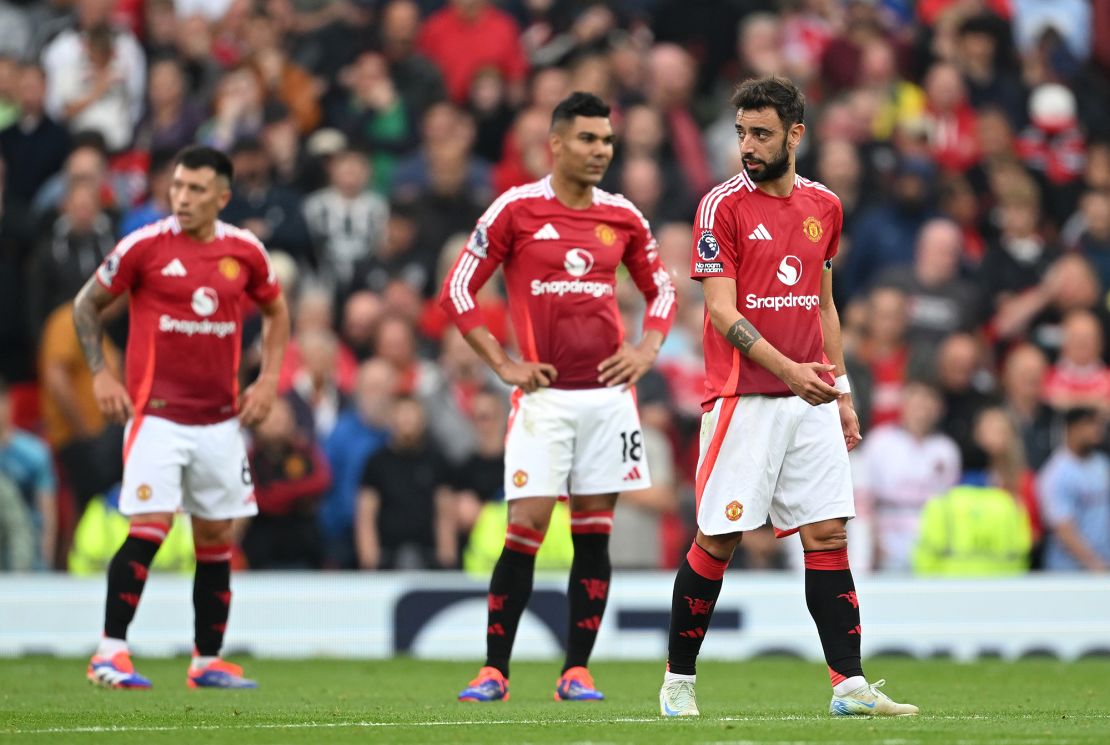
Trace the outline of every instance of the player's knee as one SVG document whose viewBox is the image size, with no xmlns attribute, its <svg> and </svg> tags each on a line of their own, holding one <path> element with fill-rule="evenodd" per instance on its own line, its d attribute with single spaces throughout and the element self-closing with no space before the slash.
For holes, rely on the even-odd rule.
<svg viewBox="0 0 1110 745">
<path fill-rule="evenodd" d="M 224 546 L 232 543 L 233 535 L 232 520 L 213 521 L 193 519 L 193 528 L 194 543 L 196 547 Z"/>
<path fill-rule="evenodd" d="M 839 550 L 847 547 L 847 532 L 844 523 L 833 521 L 806 526 L 809 530 L 803 534 L 803 542 L 807 550 Z"/>
<path fill-rule="evenodd" d="M 164 526 L 169 527 L 173 525 L 173 513 L 148 513 L 132 516 L 129 522 L 133 525 L 142 524 L 157 523 Z"/>
<path fill-rule="evenodd" d="M 730 560 L 736 548 L 741 542 L 743 533 L 739 532 L 715 535 L 706 535 L 699 531 L 695 542 L 715 558 L 726 561 Z"/>
</svg>

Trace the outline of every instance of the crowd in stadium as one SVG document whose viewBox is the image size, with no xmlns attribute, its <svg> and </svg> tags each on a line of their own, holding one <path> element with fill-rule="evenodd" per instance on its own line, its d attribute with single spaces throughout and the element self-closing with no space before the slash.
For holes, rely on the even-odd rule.
<svg viewBox="0 0 1110 745">
<path fill-rule="evenodd" d="M 501 551 L 506 513 L 500 494 L 508 393 L 433 302 L 443 279 L 481 213 L 498 194 L 549 172 L 548 131 L 553 106 L 573 90 L 594 92 L 612 105 L 617 152 L 602 187 L 628 196 L 648 218 L 678 290 L 679 315 L 654 371 L 637 386 L 653 488 L 621 497 L 612 542 L 614 566 L 651 569 L 676 566 L 690 541 L 703 381 L 701 294 L 690 274 L 691 220 L 701 194 L 740 169 L 729 93 L 744 77 L 781 73 L 807 94 L 806 126 L 797 172 L 834 190 L 844 206 L 845 226 L 834 274 L 850 377 L 865 440 L 853 456 L 861 538 L 871 569 L 923 573 L 1004 573 L 1110 567 L 1110 468 L 1104 422 L 1110 402 L 1110 4 L 1101 0 L 506 0 L 0 0 L 0 536 L 0 568 L 100 573 L 128 529 L 113 506 L 121 470 L 121 429 L 100 416 L 72 321 L 72 298 L 122 236 L 167 214 L 173 155 L 193 142 L 225 149 L 235 164 L 233 196 L 221 219 L 253 231 L 271 251 L 293 312 L 293 338 L 282 368 L 280 401 L 251 437 L 251 463 L 260 515 L 241 527 L 239 566 L 255 569 L 462 568 L 484 574 Z M 782 569 L 787 560 L 769 528 L 746 538 L 733 566 Z M 492 282 L 479 298 L 497 340 L 513 345 L 502 291 Z M 194 561 L 183 523 L 159 553 L 154 568 L 185 569 Z M 565 513 L 540 553 L 540 567 L 569 565 Z M 638 334 L 641 296 L 624 281 L 617 292 L 629 334 Z M 117 366 L 127 335 L 126 304 L 113 308 L 108 354 Z M 256 371 L 258 322 L 246 320 L 244 379 Z"/>
</svg>

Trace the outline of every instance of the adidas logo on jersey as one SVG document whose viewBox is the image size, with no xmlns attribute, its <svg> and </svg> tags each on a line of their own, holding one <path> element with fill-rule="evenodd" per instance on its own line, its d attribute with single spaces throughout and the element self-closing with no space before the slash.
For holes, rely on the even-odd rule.
<svg viewBox="0 0 1110 745">
<path fill-rule="evenodd" d="M 759 223 L 748 237 L 751 240 L 772 240 L 772 236 L 762 223 Z"/>
<path fill-rule="evenodd" d="M 638 481 L 641 477 L 641 473 L 636 465 L 623 477 L 622 481 Z"/>
<path fill-rule="evenodd" d="M 187 275 L 186 269 L 182 263 L 178 258 L 174 258 L 171 262 L 166 265 L 161 271 L 161 276 L 174 277 L 183 277 Z"/>
<path fill-rule="evenodd" d="M 545 223 L 540 229 L 533 234 L 533 238 L 537 240 L 557 240 L 561 237 L 555 228 L 549 223 Z"/>
</svg>

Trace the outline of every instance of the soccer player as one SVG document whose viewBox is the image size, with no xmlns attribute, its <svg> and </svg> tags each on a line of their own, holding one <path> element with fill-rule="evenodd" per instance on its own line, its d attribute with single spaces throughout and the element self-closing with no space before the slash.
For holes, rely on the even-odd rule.
<svg viewBox="0 0 1110 745">
<path fill-rule="evenodd" d="M 641 429 L 632 387 L 651 366 L 675 315 L 675 292 L 645 218 L 626 198 L 596 188 L 613 157 L 613 134 L 607 105 L 594 95 L 575 92 L 555 107 L 549 137 L 554 169 L 547 178 L 504 192 L 484 213 L 444 283 L 439 302 L 475 350 L 506 384 L 514 386 L 506 445 L 504 484 L 509 513 L 505 546 L 489 581 L 486 663 L 458 698 L 464 701 L 508 700 L 509 658 L 518 624 L 532 590 L 535 556 L 543 540 L 557 497 L 569 494 L 574 555 L 569 580 L 569 635 L 563 672 L 556 685 L 555 700 L 582 701 L 603 699 L 586 667 L 606 605 L 611 571 L 608 544 L 617 492 L 650 487 Z M 474 297 L 498 266 L 504 266 L 510 312 L 523 360 L 511 359 L 488 331 Z M 647 302 L 642 338 L 636 346 L 626 342 L 615 294 L 617 266 L 623 263 Z"/>
<path fill-rule="evenodd" d="M 218 658 L 229 613 L 232 519 L 257 514 L 249 466 L 239 425 L 252 426 L 264 419 L 275 397 L 279 368 L 289 332 L 288 310 L 265 249 L 254 235 L 216 219 L 229 199 L 233 165 L 224 153 L 205 147 L 189 147 L 178 155 L 169 189 L 173 215 L 124 237 L 82 289 L 75 300 L 74 317 L 78 336 L 93 377 L 94 395 L 105 416 L 127 424 L 124 436 L 124 471 L 119 507 L 131 520 L 129 535 L 109 565 L 104 634 L 86 672 L 90 682 L 109 688 L 150 688 L 150 681 L 134 671 L 126 640 L 153 559 L 179 509 L 191 514 L 197 562 L 194 584 L 195 652 L 186 677 L 188 687 L 254 688 L 239 667 Z M 125 291 L 130 291 L 130 327 L 126 359 L 126 387 L 104 366 L 100 312 Z M 262 362 L 259 378 L 240 395 L 238 380 L 243 310 L 248 297 L 262 310 Z"/>
<path fill-rule="evenodd" d="M 860 652 L 860 612 L 847 556 L 846 519 L 855 516 L 848 454 L 862 439 L 845 372 L 838 316 L 832 300 L 831 258 L 837 253 L 843 219 L 841 203 L 828 188 L 795 175 L 795 152 L 805 132 L 803 95 L 790 81 L 774 76 L 743 82 L 733 98 L 743 171 L 704 195 L 695 218 L 691 277 L 702 281 L 706 308 L 704 343 L 706 390 L 696 485 L 697 536 L 677 574 L 673 591 L 667 672 L 659 696 L 663 716 L 690 716 L 699 714 L 694 693 L 695 663 L 721 588 L 724 572 L 745 531 L 757 529 L 770 517 L 779 535 L 800 531 L 805 554 L 805 593 L 808 607 L 817 627 L 834 689 L 829 713 L 836 715 L 915 715 L 917 707 L 893 702 L 863 676 Z"/>
</svg>

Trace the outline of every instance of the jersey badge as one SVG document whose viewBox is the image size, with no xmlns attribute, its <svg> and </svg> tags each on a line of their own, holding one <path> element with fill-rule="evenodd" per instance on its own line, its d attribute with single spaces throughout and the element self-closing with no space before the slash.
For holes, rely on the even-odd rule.
<svg viewBox="0 0 1110 745">
<path fill-rule="evenodd" d="M 716 238 L 710 230 L 704 230 L 701 235 L 697 245 L 697 251 L 699 256 L 706 261 L 712 261 L 716 259 L 719 254 L 720 249 Z"/>
<path fill-rule="evenodd" d="M 136 495 L 139 500 L 144 502 L 150 500 L 152 496 L 152 488 L 146 484 L 141 484 L 136 491 Z"/>
<path fill-rule="evenodd" d="M 809 216 L 804 220 L 802 225 L 803 231 L 808 239 L 815 243 L 819 241 L 823 234 L 823 228 L 821 222 L 813 216 Z"/>
<path fill-rule="evenodd" d="M 512 480 L 513 484 L 518 488 L 524 487 L 528 482 L 528 473 L 522 470 L 518 470 L 513 473 Z"/>
<path fill-rule="evenodd" d="M 602 244 L 608 247 L 613 245 L 617 238 L 616 231 L 607 224 L 601 223 L 595 227 L 595 234 Z"/>
<path fill-rule="evenodd" d="M 725 515 L 728 520 L 733 521 L 738 521 L 743 514 L 743 505 L 737 501 L 734 500 L 727 504 L 725 508 Z"/>
<path fill-rule="evenodd" d="M 218 264 L 218 269 L 223 276 L 229 281 L 233 281 L 239 276 L 240 270 L 240 266 L 238 261 L 231 257 L 223 257 Z"/>
</svg>

